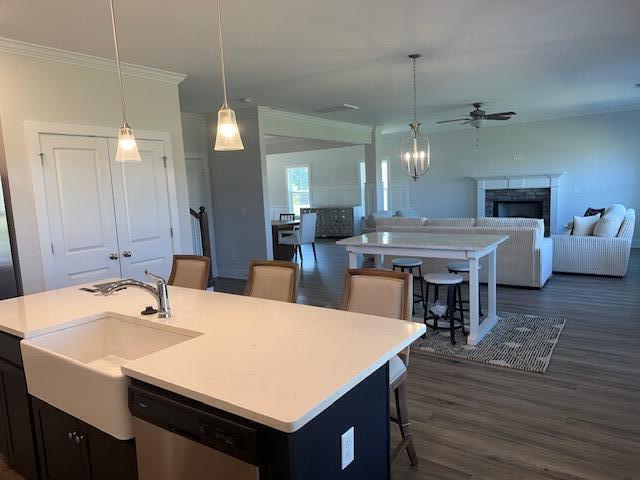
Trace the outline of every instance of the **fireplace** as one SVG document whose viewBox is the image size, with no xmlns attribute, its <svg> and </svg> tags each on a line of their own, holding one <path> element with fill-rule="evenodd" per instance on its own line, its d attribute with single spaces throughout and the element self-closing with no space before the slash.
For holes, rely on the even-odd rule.
<svg viewBox="0 0 640 480">
<path fill-rule="evenodd" d="M 514 217 L 524 217 L 543 218 L 545 226 L 545 235 L 555 234 L 562 231 L 558 211 L 559 190 L 563 173 L 561 173 L 483 177 L 471 177 L 476 183 L 476 218 L 497 216 Z"/>
<path fill-rule="evenodd" d="M 497 201 L 493 202 L 493 217 L 503 217 L 512 218 L 516 217 L 523 218 L 544 218 L 543 213 L 544 201 L 540 200 L 509 200 L 505 201 Z"/>
<path fill-rule="evenodd" d="M 485 193 L 485 216 L 490 217 L 503 217 L 538 218 L 544 220 L 545 228 L 545 235 L 549 236 L 550 218 L 550 188 L 515 188 L 513 189 L 503 189 L 487 190 Z"/>
</svg>

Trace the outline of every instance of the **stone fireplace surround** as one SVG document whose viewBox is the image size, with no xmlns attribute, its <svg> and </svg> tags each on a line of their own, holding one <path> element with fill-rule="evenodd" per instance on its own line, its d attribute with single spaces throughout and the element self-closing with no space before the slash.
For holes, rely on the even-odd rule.
<svg viewBox="0 0 640 480">
<path fill-rule="evenodd" d="M 547 235 L 561 232 L 558 216 L 560 180 L 564 173 L 559 173 L 532 175 L 479 177 L 472 177 L 476 184 L 477 191 L 476 202 L 476 217 L 480 218 L 493 215 L 493 201 L 506 200 L 522 201 L 533 200 L 543 200 L 543 217 L 545 221 L 545 231 Z M 491 202 L 490 208 L 487 202 Z"/>
<path fill-rule="evenodd" d="M 548 236 L 550 231 L 550 188 L 518 188 L 514 189 L 503 189 L 485 190 L 485 217 L 499 216 L 495 214 L 496 207 L 499 202 L 526 202 L 539 203 L 541 212 L 541 216 L 536 216 L 533 218 L 543 218 L 545 226 L 545 235 Z"/>
</svg>

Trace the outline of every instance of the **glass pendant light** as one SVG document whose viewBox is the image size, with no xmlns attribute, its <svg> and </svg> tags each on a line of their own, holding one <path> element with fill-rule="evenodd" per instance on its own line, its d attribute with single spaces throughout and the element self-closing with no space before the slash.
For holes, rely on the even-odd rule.
<svg viewBox="0 0 640 480">
<path fill-rule="evenodd" d="M 220 0 L 217 1 L 218 13 L 218 24 L 219 42 L 221 66 L 221 72 L 223 91 L 223 104 L 218 112 L 218 122 L 214 150 L 219 151 L 226 151 L 243 150 L 244 146 L 241 138 L 236 120 L 235 112 L 228 106 L 225 72 L 223 44 Z"/>
<path fill-rule="evenodd" d="M 416 60 L 422 55 L 418 54 L 412 54 L 407 56 L 412 59 L 413 67 L 413 121 L 409 124 L 410 128 L 410 136 L 401 141 L 401 165 L 403 173 L 412 178 L 415 182 L 419 178 L 427 173 L 430 167 L 430 139 L 420 133 L 419 128 L 421 124 L 417 121 L 416 92 Z"/>
<path fill-rule="evenodd" d="M 117 38 L 115 14 L 113 4 L 113 0 L 109 0 L 110 6 L 116 63 L 119 81 L 122 115 L 123 122 L 118 133 L 118 141 L 115 159 L 116 162 L 140 162 L 141 160 L 136 141 L 135 136 L 132 129 L 127 122 L 126 117 L 124 90 Z"/>
</svg>

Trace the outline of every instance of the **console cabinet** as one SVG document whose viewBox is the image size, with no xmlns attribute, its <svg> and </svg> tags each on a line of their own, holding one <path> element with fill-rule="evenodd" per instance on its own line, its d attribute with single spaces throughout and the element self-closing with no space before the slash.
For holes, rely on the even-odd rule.
<svg viewBox="0 0 640 480">
<path fill-rule="evenodd" d="M 308 213 L 317 213 L 316 232 L 316 237 L 348 237 L 358 235 L 362 233 L 362 221 L 363 211 L 361 206 L 354 206 L 350 207 L 324 207 L 300 208 L 301 214 Z"/>
<path fill-rule="evenodd" d="M 32 418 L 31 407 L 25 379 L 20 348 L 20 338 L 0 332 L 0 450 L 6 456 L 9 466 L 28 480 L 34 480 L 38 478 L 38 474 L 32 424 Z"/>
</svg>

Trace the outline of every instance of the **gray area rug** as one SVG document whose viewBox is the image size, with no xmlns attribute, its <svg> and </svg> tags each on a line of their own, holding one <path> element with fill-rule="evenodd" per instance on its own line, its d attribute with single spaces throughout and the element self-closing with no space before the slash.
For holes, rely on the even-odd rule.
<svg viewBox="0 0 640 480">
<path fill-rule="evenodd" d="M 431 354 L 444 357 L 455 358 L 544 374 L 549 364 L 555 347 L 567 320 L 562 318 L 507 312 L 498 312 L 499 320 L 490 332 L 475 346 L 467 345 L 465 338 L 460 330 L 455 331 L 457 345 L 451 345 L 448 331 L 444 330 L 437 332 L 428 327 L 426 338 L 418 340 L 412 344 L 411 352 L 418 354 Z M 413 318 L 415 322 L 423 323 L 422 317 L 417 311 Z M 447 322 L 442 321 L 442 327 Z"/>
</svg>

